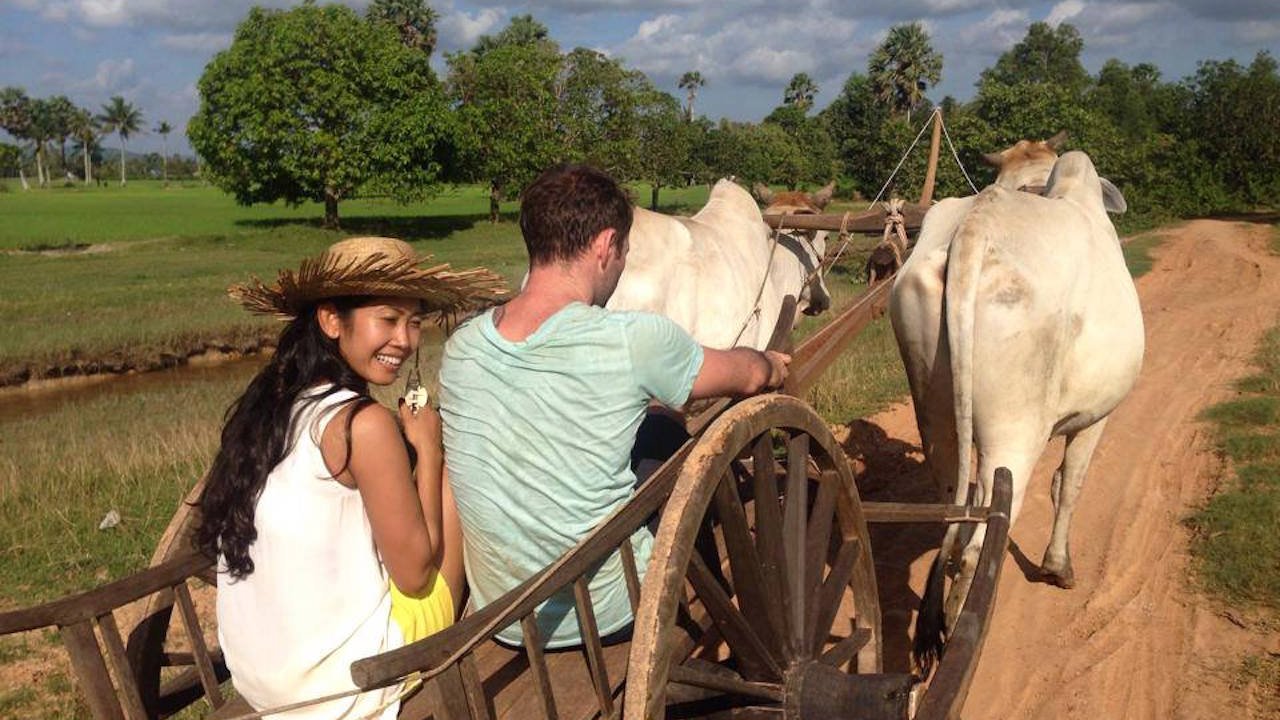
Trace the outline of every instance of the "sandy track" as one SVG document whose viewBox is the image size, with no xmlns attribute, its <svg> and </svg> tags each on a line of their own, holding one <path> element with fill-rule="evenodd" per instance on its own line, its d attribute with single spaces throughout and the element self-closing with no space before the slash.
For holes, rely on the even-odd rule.
<svg viewBox="0 0 1280 720">
<path fill-rule="evenodd" d="M 1231 382 L 1249 372 L 1248 362 L 1261 334 L 1280 319 L 1280 259 L 1267 253 L 1270 226 L 1216 221 L 1196 221 L 1168 231 L 1152 271 L 1138 281 L 1147 332 L 1146 360 L 1137 386 L 1112 417 L 1089 471 L 1072 528 L 1072 555 L 1079 585 L 1069 592 L 1029 581 L 1040 561 L 1051 528 L 1050 477 L 1061 457 L 1062 441 L 1051 444 L 1036 471 L 1022 512 L 1011 534 L 1013 544 L 1000 585 L 994 620 L 964 713 L 968 720 L 987 718 L 1246 718 L 1244 693 L 1229 687 L 1232 672 L 1245 651 L 1280 651 L 1279 637 L 1236 625 L 1187 586 L 1187 533 L 1179 521 L 1211 493 L 1223 469 L 1211 450 L 1207 426 L 1195 419 L 1203 408 L 1232 396 Z M 927 499 L 931 491 L 919 465 L 918 438 L 909 404 L 852 425 L 847 448 L 868 462 L 869 498 Z M 890 528 L 873 536 L 882 595 L 886 597 L 885 628 L 890 650 L 906 642 L 907 624 L 939 533 L 915 528 Z"/>
</svg>

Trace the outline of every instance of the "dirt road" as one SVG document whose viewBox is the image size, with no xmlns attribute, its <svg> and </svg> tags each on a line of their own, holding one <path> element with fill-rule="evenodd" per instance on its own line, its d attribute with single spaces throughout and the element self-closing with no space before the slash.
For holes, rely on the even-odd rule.
<svg viewBox="0 0 1280 720">
<path fill-rule="evenodd" d="M 1232 396 L 1231 382 L 1249 372 L 1248 361 L 1261 334 L 1280 319 L 1280 258 L 1267 253 L 1270 226 L 1217 221 L 1196 221 L 1166 232 L 1154 269 L 1138 281 L 1147 332 L 1146 360 L 1138 385 L 1113 415 L 1089 472 L 1073 524 L 1072 553 L 1078 585 L 1070 592 L 1030 581 L 1041 558 L 1051 528 L 1050 477 L 1061 457 L 1062 441 L 1051 444 L 1035 473 L 1024 508 L 1012 531 L 1013 546 L 1001 579 L 994 620 L 964 713 L 966 720 L 989 718 L 1156 719 L 1245 718 L 1256 712 L 1230 682 L 1244 652 L 1280 651 L 1280 636 L 1266 633 L 1200 597 L 1188 587 L 1188 536 L 1180 521 L 1211 493 L 1224 469 L 1212 451 L 1207 425 L 1196 420 L 1201 409 Z M 927 499 L 931 491 L 921 469 L 917 433 L 909 404 L 852 425 L 848 450 L 864 456 L 875 485 L 867 489 L 870 498 Z M 890 529 L 873 537 L 883 596 L 887 597 L 885 629 L 889 643 L 905 641 L 910 614 L 939 535 L 910 528 Z"/>
</svg>

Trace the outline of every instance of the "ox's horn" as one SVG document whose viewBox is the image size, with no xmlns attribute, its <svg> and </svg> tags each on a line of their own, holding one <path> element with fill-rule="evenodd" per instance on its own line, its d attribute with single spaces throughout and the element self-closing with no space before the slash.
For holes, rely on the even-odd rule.
<svg viewBox="0 0 1280 720">
<path fill-rule="evenodd" d="M 982 155 L 982 161 L 990 166 L 998 169 L 1002 167 L 1004 160 L 1002 153 L 986 153 Z"/>
<path fill-rule="evenodd" d="M 835 181 L 833 180 L 811 196 L 811 200 L 819 209 L 823 209 L 831 201 L 835 188 Z"/>
<path fill-rule="evenodd" d="M 1060 152 L 1062 148 L 1068 140 L 1068 131 L 1062 130 L 1044 142 L 1055 152 Z"/>
<path fill-rule="evenodd" d="M 753 194 L 760 203 L 767 205 L 771 203 L 773 199 L 773 192 L 769 187 L 761 183 L 758 182 L 753 185 Z"/>
</svg>

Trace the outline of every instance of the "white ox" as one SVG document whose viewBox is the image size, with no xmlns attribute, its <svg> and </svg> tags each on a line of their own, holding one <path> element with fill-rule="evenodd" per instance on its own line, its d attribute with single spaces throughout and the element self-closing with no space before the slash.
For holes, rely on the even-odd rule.
<svg viewBox="0 0 1280 720">
<path fill-rule="evenodd" d="M 749 193 L 731 180 L 722 179 L 713 187 L 707 204 L 693 217 L 668 216 L 636 207 L 629 239 L 629 249 L 625 269 L 607 307 L 614 310 L 637 310 L 666 314 L 702 344 L 719 350 L 742 345 L 764 350 L 770 340 L 788 295 L 795 299 L 798 310 L 815 315 L 831 305 L 819 268 L 825 250 L 823 240 L 812 241 L 783 234 L 774 249 L 773 232 L 764 222 L 761 211 Z"/>
<path fill-rule="evenodd" d="M 1066 436 L 1066 450 L 1050 489 L 1055 510 L 1053 531 L 1041 565 L 1044 581 L 1071 588 L 1074 581 L 1068 547 L 1070 520 L 1086 470 L 1109 414 L 1130 390 L 1140 369 L 1144 344 L 1142 318 L 1137 295 L 1107 211 L 1124 212 L 1124 199 L 1111 183 L 1099 177 L 1089 157 L 1073 151 L 1057 159 L 1042 197 L 993 184 L 974 197 L 942 200 L 926 214 L 918 244 L 894 282 L 889 312 L 906 369 L 928 465 L 942 492 L 962 502 L 970 484 L 971 444 L 977 447 L 977 500 L 987 503 L 996 467 L 1008 467 L 1014 480 L 1011 521 L 1017 518 L 1032 470 L 1051 436 Z M 956 536 L 949 532 L 930 578 L 917 636 L 917 652 L 927 655 L 942 629 L 942 569 Z M 984 533 L 980 527 L 964 550 L 947 617 L 954 620 L 971 580 Z"/>
</svg>

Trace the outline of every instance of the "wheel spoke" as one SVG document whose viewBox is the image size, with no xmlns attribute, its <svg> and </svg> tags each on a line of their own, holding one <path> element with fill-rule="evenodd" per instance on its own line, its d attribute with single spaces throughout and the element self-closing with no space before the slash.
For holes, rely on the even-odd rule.
<svg viewBox="0 0 1280 720">
<path fill-rule="evenodd" d="M 767 618 L 766 622 L 758 624 L 760 637 L 780 657 L 781 643 L 776 639 L 773 627 L 770 621 L 782 615 L 776 597 L 771 597 L 761 579 L 761 563 L 749 528 L 745 510 L 738 493 L 734 477 L 728 475 L 720 481 L 715 493 L 715 504 L 731 570 L 733 590 L 742 611 L 746 616 L 754 618 Z"/>
<path fill-rule="evenodd" d="M 805 577 L 806 567 L 804 554 L 806 550 L 806 518 L 808 510 L 808 479 L 809 435 L 800 431 L 788 439 L 786 493 L 782 522 L 787 594 L 789 599 L 788 638 L 793 652 L 798 656 L 804 652 Z"/>
<path fill-rule="evenodd" d="M 766 595 L 772 599 L 766 619 L 773 629 L 779 649 L 786 634 L 786 619 L 789 615 L 789 600 L 783 580 L 785 573 L 785 563 L 782 539 L 781 515 L 771 433 L 766 432 L 757 439 L 753 452 L 753 488 L 756 531 L 755 543 L 760 563 L 761 586 Z"/>
<path fill-rule="evenodd" d="M 810 646 L 816 652 L 820 652 L 828 631 L 834 621 L 844 595 L 847 590 L 862 549 L 862 542 L 855 536 L 842 544 L 829 573 L 818 592 L 811 600 L 809 610 L 810 623 L 809 630 Z"/>
<path fill-rule="evenodd" d="M 869 643 L 872 637 L 871 631 L 865 628 L 855 628 L 853 633 L 839 642 L 820 656 L 819 660 L 824 664 L 838 668 L 843 666 L 847 663 L 864 647 Z"/>
<path fill-rule="evenodd" d="M 733 651 L 739 662 L 744 676 L 753 679 L 780 679 L 781 669 L 762 640 L 745 617 L 732 602 L 700 556 L 693 552 L 688 570 L 689 579 L 723 637 Z"/>
<path fill-rule="evenodd" d="M 815 595 L 822 582 L 824 567 L 829 556 L 831 535 L 837 494 L 840 484 L 840 476 L 834 472 L 824 472 L 821 476 L 817 495 L 809 518 L 806 545 L 807 566 L 806 573 L 806 586 L 810 599 Z"/>
<path fill-rule="evenodd" d="M 746 681 L 728 669 L 709 663 L 704 663 L 712 667 L 707 669 L 685 665 L 673 666 L 670 670 L 668 681 L 702 688 L 720 691 L 729 694 L 776 702 L 782 702 L 783 692 L 781 685 L 774 683 L 761 683 Z"/>
</svg>

